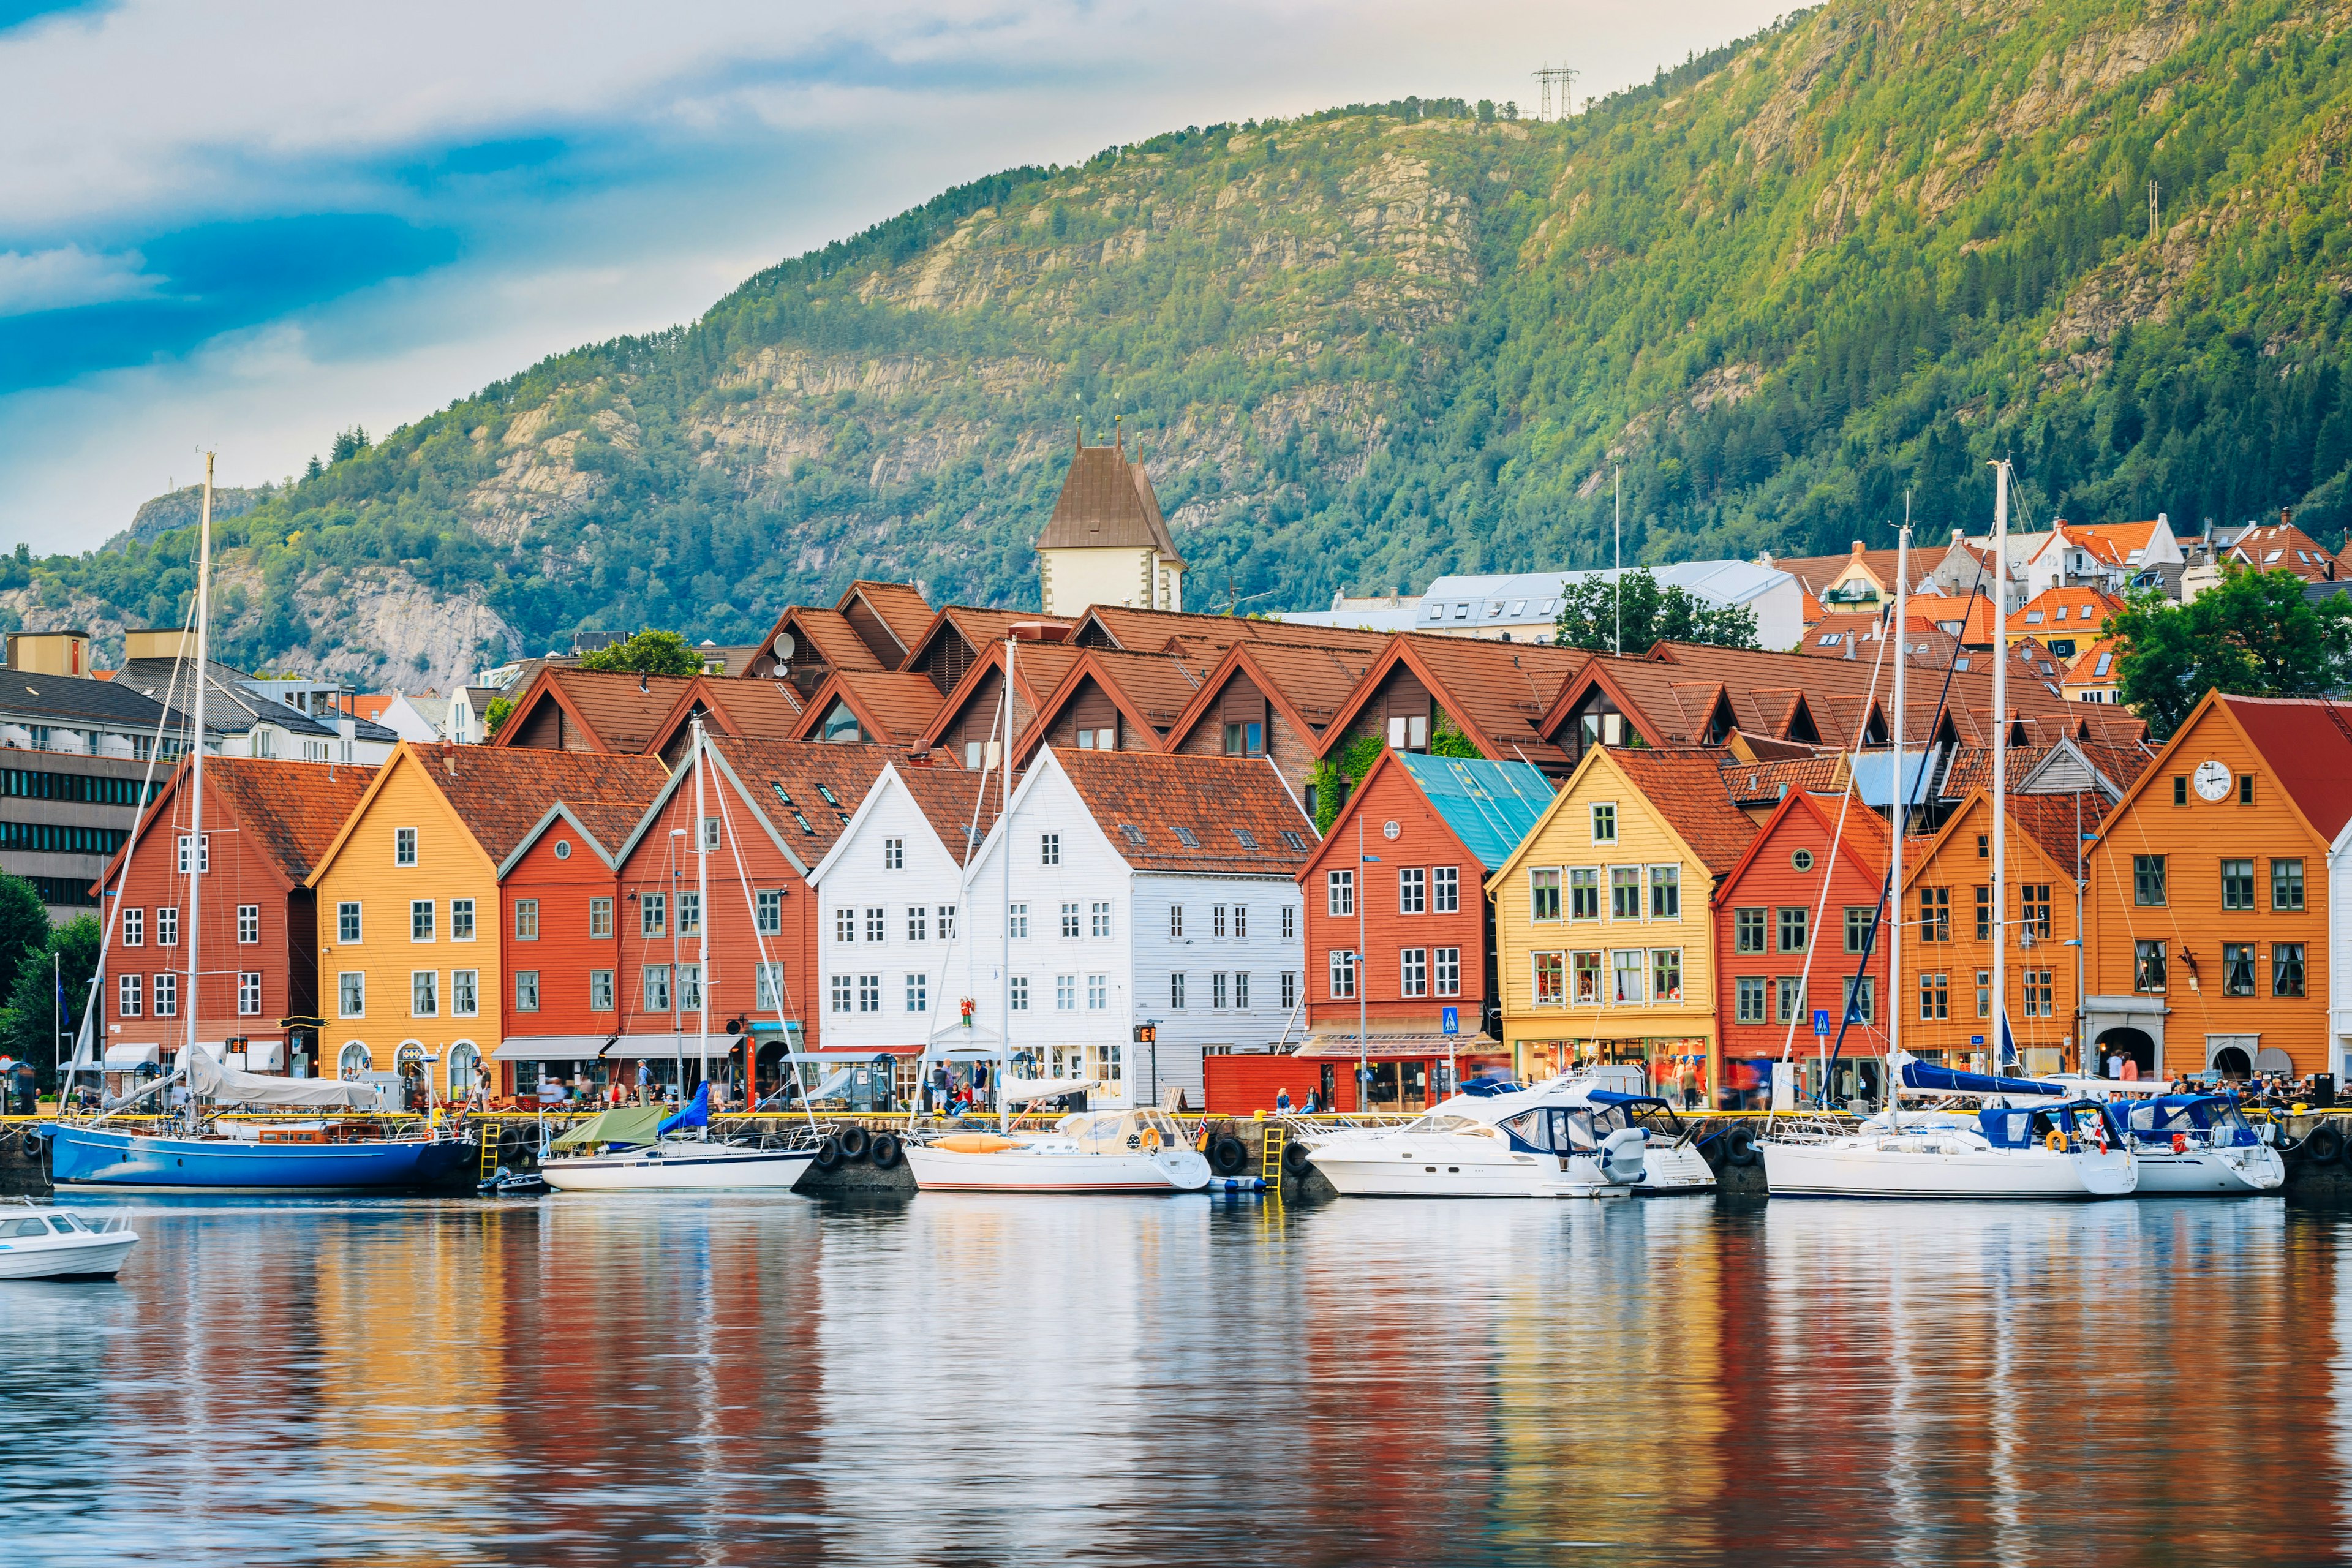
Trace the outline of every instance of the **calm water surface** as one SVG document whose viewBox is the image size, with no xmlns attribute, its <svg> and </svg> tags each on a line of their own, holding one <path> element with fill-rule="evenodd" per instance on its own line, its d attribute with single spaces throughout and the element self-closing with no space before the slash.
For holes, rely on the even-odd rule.
<svg viewBox="0 0 2352 1568">
<path fill-rule="evenodd" d="M 130 1201 L 146 1237 L 118 1285 L 0 1283 L 0 1554 L 23 1563 L 2269 1563 L 2352 1557 L 2352 1230 L 2344 1213 L 2266 1200 L 1997 1208 L 1882 1205 L 1348 1201 L 1289 1213 L 1252 1201 L 925 1197 L 898 1207 L 828 1207 L 795 1198 L 568 1195 L 536 1203 Z"/>
</svg>

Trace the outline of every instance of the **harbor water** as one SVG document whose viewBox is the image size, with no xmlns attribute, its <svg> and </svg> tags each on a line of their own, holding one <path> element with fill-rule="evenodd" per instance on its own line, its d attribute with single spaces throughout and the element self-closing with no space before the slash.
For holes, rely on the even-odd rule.
<svg viewBox="0 0 2352 1568">
<path fill-rule="evenodd" d="M 118 1282 L 0 1285 L 0 1379 L 7 1411 L 0 1531 L 14 1563 L 2307 1563 L 2352 1555 L 2352 1212 L 2267 1200 L 2052 1205 L 1348 1201 L 1287 1210 L 1254 1200 L 929 1196 L 891 1206 L 826 1205 L 794 1197 L 559 1195 L 541 1201 L 76 1200 L 78 1209 L 130 1209 L 145 1238 Z"/>
</svg>

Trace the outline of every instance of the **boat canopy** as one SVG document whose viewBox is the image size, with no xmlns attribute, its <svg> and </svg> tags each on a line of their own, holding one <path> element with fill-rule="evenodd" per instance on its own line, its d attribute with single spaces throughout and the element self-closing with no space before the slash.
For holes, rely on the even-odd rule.
<svg viewBox="0 0 2352 1568">
<path fill-rule="evenodd" d="M 655 1142 L 664 1109 L 657 1105 L 615 1108 L 569 1129 L 553 1141 L 553 1148 L 563 1149 L 600 1143 L 625 1145 L 646 1144 Z"/>
<path fill-rule="evenodd" d="M 373 1083 L 328 1079 L 292 1079 L 248 1072 L 226 1067 L 205 1048 L 183 1052 L 190 1090 L 195 1096 L 223 1104 L 289 1108 L 378 1110 L 384 1100 Z"/>
<path fill-rule="evenodd" d="M 2038 1080 L 1960 1071 L 1906 1058 L 1900 1065 L 1899 1087 L 1906 1089 L 1959 1094 L 1996 1094 L 2062 1098 L 2066 1092 L 2065 1086 Z"/>
<path fill-rule="evenodd" d="M 2084 1100 L 2028 1108 L 1989 1108 L 1979 1112 L 1979 1125 L 1987 1141 L 1996 1148 L 2014 1149 L 2028 1147 L 2054 1129 L 2073 1137 L 2080 1131 L 2077 1117 L 2105 1122 L 2106 1108 L 2097 1101 Z"/>
<path fill-rule="evenodd" d="M 656 1131 L 657 1136 L 665 1136 L 676 1130 L 707 1127 L 710 1117 L 709 1101 L 709 1084 L 707 1080 L 698 1087 L 696 1094 L 687 1106 L 660 1121 Z"/>
<path fill-rule="evenodd" d="M 2221 1146 L 2253 1145 L 2261 1140 L 2241 1112 L 2234 1098 L 2224 1095 L 2170 1095 L 2115 1109 L 2137 1142 L 2167 1142 L 2177 1133 L 2210 1135 L 2212 1142 Z"/>
<path fill-rule="evenodd" d="M 1006 1104 L 1017 1104 L 1090 1091 L 1100 1087 L 1100 1079 L 1080 1077 L 1048 1079 L 1009 1079 L 1004 1081 L 1003 1099 Z"/>
</svg>

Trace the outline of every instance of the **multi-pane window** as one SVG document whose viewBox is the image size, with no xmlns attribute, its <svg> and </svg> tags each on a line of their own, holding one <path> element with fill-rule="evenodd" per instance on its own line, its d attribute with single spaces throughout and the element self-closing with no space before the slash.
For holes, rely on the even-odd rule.
<svg viewBox="0 0 2352 1568">
<path fill-rule="evenodd" d="M 1652 866 L 1649 869 L 1650 895 L 1649 912 L 1652 919 L 1679 919 L 1680 907 L 1679 865 Z"/>
<path fill-rule="evenodd" d="M 857 927 L 856 912 L 854 908 L 835 908 L 835 939 L 837 942 L 851 943 L 856 942 Z"/>
<path fill-rule="evenodd" d="M 1579 951 L 1568 955 L 1572 1003 L 1579 1005 L 1601 1005 L 1602 999 L 1604 954 L 1598 951 Z"/>
<path fill-rule="evenodd" d="M 1353 869 L 1329 870 L 1327 874 L 1327 914 L 1335 917 L 1353 915 Z"/>
<path fill-rule="evenodd" d="M 1617 821 L 1616 807 L 1613 803 L 1600 803 L 1590 805 L 1591 841 L 1595 844 L 1613 844 L 1617 838 Z"/>
<path fill-rule="evenodd" d="M 161 1017 L 176 1016 L 177 1010 L 176 1004 L 179 980 L 177 973 L 166 972 L 152 975 L 152 993 L 154 1016 Z"/>
<path fill-rule="evenodd" d="M 2254 862 L 2251 859 L 2225 859 L 2221 861 L 2221 907 L 2226 910 L 2252 910 L 2255 906 L 2255 887 Z"/>
<path fill-rule="evenodd" d="M 1351 953 L 1346 950 L 1330 950 L 1328 954 L 1328 994 L 1332 999 L 1352 999 L 1355 994 L 1355 974 Z"/>
<path fill-rule="evenodd" d="M 1077 938 L 1080 933 L 1080 920 L 1079 906 L 1076 901 L 1065 901 L 1060 904 L 1060 935 L 1065 938 Z"/>
<path fill-rule="evenodd" d="M 433 1017 L 438 1016 L 438 974 L 436 971 L 412 971 L 412 1017 Z"/>
<path fill-rule="evenodd" d="M 951 941 L 955 934 L 955 924 L 958 907 L 951 905 L 942 905 L 936 908 L 935 914 L 939 937 L 942 941 Z"/>
<path fill-rule="evenodd" d="M 1280 1005 L 1286 1011 L 1295 1008 L 1297 1002 L 1297 974 L 1294 972 L 1284 972 L 1280 977 L 1279 992 L 1281 999 Z"/>
<path fill-rule="evenodd" d="M 1058 974 L 1055 978 L 1055 1006 L 1058 1011 L 1075 1011 L 1076 1005 L 1076 977 L 1073 974 Z"/>
<path fill-rule="evenodd" d="M 923 905 L 908 906 L 906 914 L 907 937 L 909 942 L 921 942 L 926 941 L 929 926 L 929 907 Z"/>
<path fill-rule="evenodd" d="M 339 1016 L 346 1018 L 357 1018 L 364 1016 L 364 986 L 365 977 L 363 973 L 342 972 L 338 976 Z"/>
<path fill-rule="evenodd" d="M 180 836 L 177 840 L 177 868 L 180 875 L 187 875 L 189 871 L 190 836 Z M 197 846 L 196 856 L 200 873 L 209 874 L 209 834 L 201 836 L 201 843 Z"/>
<path fill-rule="evenodd" d="M 686 963 L 678 965 L 679 1005 L 683 1010 L 691 1011 L 698 1010 L 703 1003 L 702 967 L 698 963 Z"/>
<path fill-rule="evenodd" d="M 1236 905 L 1233 907 L 1234 927 L 1234 936 L 1237 939 L 1246 938 L 1248 934 L 1248 914 L 1247 906 Z"/>
<path fill-rule="evenodd" d="M 1639 919 L 1641 914 L 1641 872 L 1639 868 L 1611 868 L 1612 919 L 1625 920 Z"/>
<path fill-rule="evenodd" d="M 834 974 L 830 981 L 830 998 L 831 1011 L 836 1014 L 847 1014 L 854 1010 L 854 981 L 848 974 Z"/>
<path fill-rule="evenodd" d="M 412 942 L 431 942 L 435 940 L 436 905 L 432 900 L 411 900 Z"/>
<path fill-rule="evenodd" d="M 2305 909 L 2305 882 L 2304 861 L 2300 858 L 2275 858 L 2271 863 L 2272 909 L 2282 911 L 2299 910 Z"/>
<path fill-rule="evenodd" d="M 1876 910 L 1873 907 L 1848 906 L 1843 909 L 1843 951 L 1850 954 L 1860 954 L 1869 950 Z"/>
<path fill-rule="evenodd" d="M 592 1012 L 609 1012 L 614 1009 L 614 972 L 611 970 L 590 971 L 588 1005 Z"/>
<path fill-rule="evenodd" d="M 611 939 L 614 934 L 614 900 L 610 898 L 594 898 L 590 900 L 588 934 L 591 939 Z"/>
<path fill-rule="evenodd" d="M 782 930 L 782 902 L 783 894 L 779 889 L 755 891 L 755 931 L 761 935 L 778 935 Z"/>
<path fill-rule="evenodd" d="M 1874 1020 L 1874 977 L 1857 977 L 1849 975 L 1843 978 L 1847 1017 L 1853 1022 L 1868 1024 Z"/>
<path fill-rule="evenodd" d="M 1782 976 L 1776 979 L 1776 1007 L 1774 1022 L 1783 1024 L 1801 1019 L 1805 1016 L 1805 984 L 1801 976 Z"/>
<path fill-rule="evenodd" d="M 1400 951 L 1400 991 L 1402 995 L 1417 997 L 1428 994 L 1427 949 L 1409 948 Z"/>
<path fill-rule="evenodd" d="M 2135 991 L 2144 993 L 2162 993 L 2166 990 L 2167 973 L 2166 944 L 2163 941 L 2142 939 L 2135 942 Z"/>
<path fill-rule="evenodd" d="M 1104 1010 L 1108 1008 L 1108 977 L 1104 974 L 1097 973 L 1087 975 L 1087 1005 L 1089 1010 Z"/>
<path fill-rule="evenodd" d="M 180 911 L 176 905 L 155 907 L 154 919 L 156 945 L 165 947 L 177 946 Z"/>
<path fill-rule="evenodd" d="M 1024 902 L 1008 905 L 1008 934 L 1014 939 L 1026 939 L 1029 933 L 1028 905 Z"/>
<path fill-rule="evenodd" d="M 1778 911 L 1778 951 L 1786 953 L 1804 952 L 1807 944 L 1808 910 L 1802 906 L 1780 908 Z"/>
<path fill-rule="evenodd" d="M 904 840 L 900 837 L 887 837 L 884 841 L 885 869 L 898 870 L 905 868 Z"/>
<path fill-rule="evenodd" d="M 1767 910 L 1761 908 L 1740 908 L 1734 910 L 1735 952 L 1741 953 L 1761 953 L 1767 950 Z"/>
<path fill-rule="evenodd" d="M 755 965 L 755 1006 L 761 1011 L 782 1011 L 785 1004 L 784 981 L 784 966 L 781 961 L 766 961 Z"/>
<path fill-rule="evenodd" d="M 1250 987 L 1251 976 L 1248 972 L 1237 972 L 1233 974 L 1234 1006 L 1236 1010 L 1246 1011 L 1250 1008 Z"/>
<path fill-rule="evenodd" d="M 2054 998 L 2053 972 L 2047 969 L 2028 969 L 2023 973 L 2022 1005 L 2023 1016 L 2028 1018 L 2050 1018 L 2054 1016 Z"/>
<path fill-rule="evenodd" d="M 1973 928 L 1975 940 L 1980 942 L 1990 940 L 1991 927 L 1990 889 L 1989 885 L 1978 885 L 1973 889 L 1974 920 Z"/>
<path fill-rule="evenodd" d="M 395 847 L 394 860 L 396 866 L 408 867 L 418 864 L 418 830 L 413 826 L 395 829 Z"/>
<path fill-rule="evenodd" d="M 476 901 L 471 899 L 452 899 L 450 908 L 450 933 L 452 942 L 470 942 L 476 940 Z"/>
<path fill-rule="evenodd" d="M 904 976 L 905 1012 L 912 1014 L 928 1012 L 928 977 L 926 973 L 911 973 Z"/>
<path fill-rule="evenodd" d="M 515 974 L 515 989 L 516 1007 L 519 1012 L 537 1012 L 540 1007 L 540 973 L 536 971 L 518 971 Z M 469 971 L 453 972 L 452 982 L 453 1013 L 465 1013 L 468 1009 L 462 1002 L 472 995 L 470 984 L 462 996 L 457 987 L 457 978 L 464 975 L 470 982 L 476 973 Z"/>
<path fill-rule="evenodd" d="M 514 935 L 519 941 L 537 941 L 540 934 L 540 906 L 537 899 L 518 899 L 514 905 Z"/>
<path fill-rule="evenodd" d="M 1221 939 L 1227 935 L 1228 924 L 1228 907 L 1223 904 L 1213 905 L 1211 936 Z"/>
<path fill-rule="evenodd" d="M 1180 972 L 1171 972 L 1169 977 L 1169 1005 L 1171 1011 L 1183 1011 L 1186 1006 L 1186 973 Z"/>
<path fill-rule="evenodd" d="M 260 942 L 260 910 L 258 905 L 239 905 L 236 909 L 236 939 L 239 944 L 253 944 Z"/>
<path fill-rule="evenodd" d="M 1228 1006 L 1228 973 L 1224 972 L 1213 972 L 1211 976 L 1211 1003 L 1213 1010 L 1223 1010 Z"/>
<path fill-rule="evenodd" d="M 667 934 L 667 894 L 663 892 L 646 892 L 642 895 L 640 923 L 642 936 L 651 938 Z"/>
<path fill-rule="evenodd" d="M 1281 908 L 1280 934 L 1283 940 L 1287 941 L 1296 939 L 1296 907 L 1286 905 Z"/>
<path fill-rule="evenodd" d="M 701 931 L 701 895 L 699 890 L 680 890 L 677 896 L 677 928 L 679 936 L 697 936 Z"/>
<path fill-rule="evenodd" d="M 1621 1005 L 1638 1005 L 1643 1002 L 1644 954 L 1643 950 L 1613 950 L 1611 954 L 1612 987 L 1612 1002 Z"/>
<path fill-rule="evenodd" d="M 2166 857 L 2159 855 L 2137 855 L 2133 857 L 2135 905 L 2142 907 L 2164 907 L 2167 903 Z"/>
<path fill-rule="evenodd" d="M 1552 921 L 1561 919 L 1560 872 L 1555 868 L 1530 870 L 1531 920 L 1538 921 Z"/>
<path fill-rule="evenodd" d="M 1568 874 L 1570 888 L 1570 913 L 1571 918 L 1581 921 L 1600 919 L 1600 873 L 1597 868 L 1570 868 Z"/>
<path fill-rule="evenodd" d="M 1423 868 L 1400 868 L 1399 872 L 1399 913 L 1408 915 L 1425 912 L 1427 899 L 1427 873 Z M 1557 897 L 1555 881 L 1555 901 Z"/>
<path fill-rule="evenodd" d="M 122 945 L 134 947 L 143 945 L 144 921 L 145 910 L 137 908 L 126 908 L 122 912 L 121 918 Z"/>
<path fill-rule="evenodd" d="M 2305 943 L 2276 943 L 2272 946 L 2273 968 L 2273 995 L 2284 997 L 2299 997 L 2305 994 Z"/>
<path fill-rule="evenodd" d="M 1093 938 L 1108 938 L 1112 934 L 1111 915 L 1111 905 L 1108 901 L 1097 900 L 1090 903 L 1089 919 L 1089 931 Z"/>
<path fill-rule="evenodd" d="M 887 941 L 887 910 L 883 906 L 866 907 L 865 913 L 866 941 L 870 943 L 879 943 Z"/>
<path fill-rule="evenodd" d="M 1459 947 L 1442 947 L 1433 950 L 1435 994 L 1440 996 L 1459 996 L 1461 984 L 1461 951 Z"/>
<path fill-rule="evenodd" d="M 341 901 L 337 905 L 338 942 L 346 944 L 356 944 L 362 941 L 362 904 L 357 901 Z"/>
<path fill-rule="evenodd" d="M 1030 1009 L 1030 985 L 1028 978 L 1024 975 L 1011 976 L 1009 983 L 1009 1001 L 1012 1011 L 1026 1011 Z"/>
<path fill-rule="evenodd" d="M 2049 941 L 2053 934 L 2053 916 L 2052 884 L 2021 884 L 2021 944 Z M 2251 901 L 2252 894 L 2250 880 L 2247 897 Z"/>
<path fill-rule="evenodd" d="M 1433 912 L 1441 913 L 1459 912 L 1459 868 L 1453 866 L 1441 866 L 1432 869 Z"/>
<path fill-rule="evenodd" d="M 1739 977 L 1735 982 L 1736 1022 L 1759 1025 L 1767 1020 L 1767 981 L 1761 977 Z"/>
<path fill-rule="evenodd" d="M 450 1003 L 452 1016 L 475 1016 L 479 1015 L 478 971 L 470 969 L 452 970 L 450 977 Z M 533 972 L 530 990 L 531 1000 L 528 1010 L 537 1010 L 538 975 Z"/>
<path fill-rule="evenodd" d="M 127 973 L 118 977 L 118 1015 L 122 1017 L 140 1017 L 143 1013 L 143 974 Z"/>
<path fill-rule="evenodd" d="M 1919 973 L 1919 1019 L 1924 1023 L 1934 1023 L 1940 1018 L 1949 1018 L 1952 1014 L 1952 987 L 1949 975 L 1940 971 L 1932 973 Z"/>
<path fill-rule="evenodd" d="M 716 855 L 722 847 L 722 821 L 719 816 L 707 816 L 702 819 L 702 852 L 708 855 Z"/>
<path fill-rule="evenodd" d="M 1559 1005 L 1565 1001 L 1565 955 L 1560 952 L 1538 952 L 1531 953 L 1531 979 L 1533 1001 L 1538 1005 Z"/>
<path fill-rule="evenodd" d="M 881 1009 L 881 976 L 877 973 L 869 973 L 857 976 L 858 1012 L 863 1013 L 878 1014 Z"/>
<path fill-rule="evenodd" d="M 2250 943 L 2225 943 L 2221 946 L 2224 995 L 2249 996 L 2255 994 L 2255 947 Z"/>
<path fill-rule="evenodd" d="M 1181 905 L 1172 904 L 1169 908 L 1169 935 L 1172 938 L 1181 938 L 1183 934 L 1183 910 Z"/>
<path fill-rule="evenodd" d="M 1656 1003 L 1679 1003 L 1682 999 L 1682 952 L 1680 949 L 1652 949 L 1651 961 L 1651 998 Z"/>
<path fill-rule="evenodd" d="M 1046 866 L 1058 866 L 1061 862 L 1061 847 L 1058 832 L 1041 835 L 1041 864 Z"/>
<path fill-rule="evenodd" d="M 258 1016 L 262 1009 L 261 975 L 258 972 L 240 972 L 237 975 L 237 1011 L 240 1016 Z"/>
<path fill-rule="evenodd" d="M 1990 1018 L 1991 1010 L 1990 998 L 1991 993 L 1990 970 L 1979 969 L 1976 973 L 1976 1017 L 1981 1020 Z"/>
<path fill-rule="evenodd" d="M 1920 941 L 1933 942 L 1948 942 L 1951 940 L 1949 894 L 1949 887 L 1922 887 L 1918 892 Z"/>
<path fill-rule="evenodd" d="M 654 1013 L 672 1010 L 671 973 L 667 965 L 647 965 L 643 967 L 641 974 L 641 990 L 644 1012 Z"/>
</svg>

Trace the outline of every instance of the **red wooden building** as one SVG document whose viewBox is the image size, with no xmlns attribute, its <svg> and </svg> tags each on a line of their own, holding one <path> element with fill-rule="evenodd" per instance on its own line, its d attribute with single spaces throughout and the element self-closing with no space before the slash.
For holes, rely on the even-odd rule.
<svg viewBox="0 0 2352 1568">
<path fill-rule="evenodd" d="M 1808 1095 L 1818 1086 L 1825 1047 L 1836 1046 L 1841 1060 L 1832 1085 L 1837 1100 L 1880 1099 L 1888 1007 L 1897 1004 L 1886 981 L 1891 909 L 1873 935 L 1871 926 L 1884 883 L 1889 837 L 1885 821 L 1856 797 L 1846 804 L 1840 833 L 1840 797 L 1793 791 L 1781 801 L 1715 894 L 1713 911 L 1721 1074 L 1718 1100 L 1722 1109 L 1763 1109 L 1769 1104 L 1772 1066 L 1788 1047 Z M 1841 1003 L 1855 994 L 1858 1004 L 1840 1042 Z M 1815 1011 L 1826 1011 L 1829 1034 L 1816 1037 Z"/>
<path fill-rule="evenodd" d="M 121 1062 L 152 1047 L 158 1061 L 169 1058 L 187 1038 L 188 1008 L 194 1007 L 198 1040 L 219 1045 L 250 1071 L 317 1073 L 318 949 L 314 897 L 305 881 L 365 792 L 376 769 L 310 763 L 207 757 L 202 835 L 201 996 L 187 995 L 189 765 L 184 762 L 164 785 L 133 839 L 110 861 L 100 884 L 111 900 L 101 1002 L 103 1047 Z"/>
</svg>

